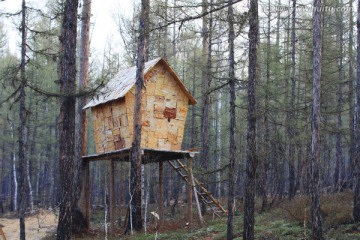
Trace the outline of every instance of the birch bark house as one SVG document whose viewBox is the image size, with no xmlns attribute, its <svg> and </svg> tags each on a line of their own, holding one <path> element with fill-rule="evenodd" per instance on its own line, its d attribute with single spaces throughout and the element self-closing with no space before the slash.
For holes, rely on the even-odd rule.
<svg viewBox="0 0 360 240">
<path fill-rule="evenodd" d="M 180 150 L 183 138 L 185 122 L 189 104 L 194 105 L 196 101 L 166 61 L 160 58 L 146 62 L 144 72 L 146 90 L 143 94 L 142 105 L 142 130 L 141 147 L 145 148 L 163 150 Z M 135 94 L 134 89 L 136 68 L 133 67 L 120 71 L 115 78 L 110 81 L 99 96 L 88 103 L 84 109 L 91 108 L 95 137 L 96 153 L 101 153 L 113 151 L 131 147 L 133 132 L 132 134 Z"/>
</svg>

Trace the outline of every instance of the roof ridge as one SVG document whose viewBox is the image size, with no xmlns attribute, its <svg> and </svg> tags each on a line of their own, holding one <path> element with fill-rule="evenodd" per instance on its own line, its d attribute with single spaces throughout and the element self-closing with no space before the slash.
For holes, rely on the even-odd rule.
<svg viewBox="0 0 360 240">
<path fill-rule="evenodd" d="M 83 109 L 85 109 L 109 102 L 124 97 L 133 86 L 134 86 L 136 77 L 136 65 L 121 70 L 101 89 L 97 95 L 92 98 L 84 107 Z M 144 75 L 158 63 L 161 61 L 167 66 L 171 73 L 176 79 L 180 83 L 182 90 L 186 92 L 186 95 L 188 95 L 191 103 L 194 104 L 196 103 L 196 100 L 192 97 L 190 93 L 171 67 L 167 62 L 167 61 L 160 57 L 145 62 L 144 71 Z"/>
</svg>

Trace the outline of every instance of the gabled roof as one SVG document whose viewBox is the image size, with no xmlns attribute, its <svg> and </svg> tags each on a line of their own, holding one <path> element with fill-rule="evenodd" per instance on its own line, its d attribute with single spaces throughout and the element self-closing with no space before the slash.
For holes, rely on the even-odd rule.
<svg viewBox="0 0 360 240">
<path fill-rule="evenodd" d="M 134 66 L 129 68 L 122 70 L 101 89 L 100 91 L 83 109 L 89 108 L 124 97 L 130 90 L 135 84 L 136 76 L 136 66 Z M 189 104 L 193 105 L 196 104 L 196 101 L 189 91 L 187 89 L 183 83 L 179 78 L 174 71 L 164 59 L 160 58 L 155 59 L 147 62 L 146 61 L 144 71 L 144 75 L 152 69 L 155 65 L 159 64 L 163 64 L 175 80 L 179 85 L 189 99 Z"/>
</svg>

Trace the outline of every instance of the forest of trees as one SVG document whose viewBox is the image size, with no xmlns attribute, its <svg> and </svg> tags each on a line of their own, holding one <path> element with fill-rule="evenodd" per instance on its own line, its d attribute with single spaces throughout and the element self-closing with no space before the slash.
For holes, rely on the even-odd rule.
<svg viewBox="0 0 360 240">
<path fill-rule="evenodd" d="M 84 170 L 81 166 L 81 156 L 95 153 L 93 133 L 90 114 L 84 117 L 81 110 L 87 100 L 121 69 L 136 65 L 141 74 L 143 61 L 161 57 L 167 60 L 198 102 L 188 112 L 182 149 L 196 149 L 200 153 L 194 159 L 193 172 L 217 198 L 225 198 L 228 202 L 228 240 L 233 238 L 233 228 L 244 228 L 243 239 L 254 239 L 254 198 L 261 200 L 261 212 L 266 212 L 278 201 L 286 199 L 290 201 L 300 195 L 311 195 L 313 234 L 314 239 L 323 239 L 320 195 L 348 191 L 354 192 L 353 221 L 360 221 L 360 45 L 359 22 L 360 12 L 359 1 L 347 0 L 275 0 L 252 0 L 248 1 L 230 0 L 172 0 L 134 1 L 132 17 L 122 16 L 121 5 L 113 16 L 121 42 L 122 51 L 109 43 L 100 56 L 92 52 L 90 18 L 91 0 L 47 0 L 46 9 L 32 8 L 32 1 L 23 0 L 18 12 L 0 11 L 0 214 L 18 211 L 21 224 L 24 214 L 38 208 L 60 209 L 59 239 L 70 239 L 65 230 L 71 228 L 71 219 L 65 219 L 74 209 L 80 196 L 76 196 Z M 158 164 L 137 166 L 135 158 L 130 163 L 117 163 L 115 167 L 116 205 L 126 205 L 129 201 L 129 183 L 141 174 L 143 195 L 152 203 L 157 202 Z M 92 206 L 107 205 L 109 177 L 109 166 L 99 160 L 90 165 Z M 185 184 L 168 164 L 164 164 L 164 205 L 168 206 L 186 198 Z M 233 226 L 234 205 L 238 199 L 244 199 L 244 226 Z M 19 44 L 16 52 L 10 51 L 10 43 L 17 40 L 11 39 L 5 22 L 18 30 Z M 134 139 L 132 157 L 136 158 L 136 144 Z M 137 91 L 141 92 L 141 82 L 137 82 Z M 20 239 L 26 239 L 23 231 Z"/>
</svg>

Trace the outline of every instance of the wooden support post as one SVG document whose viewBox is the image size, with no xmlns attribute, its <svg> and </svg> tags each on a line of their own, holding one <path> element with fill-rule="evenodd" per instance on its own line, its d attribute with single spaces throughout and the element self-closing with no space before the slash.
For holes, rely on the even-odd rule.
<svg viewBox="0 0 360 240">
<path fill-rule="evenodd" d="M 115 206 L 114 189 L 114 160 L 110 160 L 110 196 L 110 230 L 110 234 L 113 234 L 114 232 L 114 223 L 115 221 L 114 216 Z"/>
<path fill-rule="evenodd" d="M 202 225 L 204 222 L 203 218 L 202 217 L 200 204 L 198 198 L 198 196 L 195 183 L 194 180 L 193 176 L 192 178 L 192 183 L 195 199 L 197 207 L 199 219 L 200 224 Z M 192 176 L 192 171 L 191 174 Z"/>
<path fill-rule="evenodd" d="M 120 162 L 120 166 L 119 179 L 119 187 L 118 204 L 118 211 L 119 221 L 119 225 L 121 224 L 122 214 L 122 210 L 123 200 L 122 202 L 123 196 L 123 175 L 122 177 L 123 171 L 123 162 Z"/>
<path fill-rule="evenodd" d="M 187 219 L 189 223 L 190 225 L 192 221 L 192 193 L 193 189 L 192 184 L 193 180 L 192 179 L 192 160 L 194 160 L 190 157 L 187 158 L 188 176 L 187 195 L 188 208 L 187 211 Z"/>
<path fill-rule="evenodd" d="M 85 209 L 86 225 L 87 229 L 90 229 L 90 217 L 91 213 L 90 200 L 90 163 L 91 162 L 87 161 L 85 163 L 85 200 Z"/>
<path fill-rule="evenodd" d="M 164 206 L 163 208 L 164 200 L 163 182 L 163 162 L 159 162 L 159 197 L 158 201 L 159 207 L 158 205 L 159 211 L 159 224 L 161 225 L 163 224 L 164 214 Z"/>
</svg>

